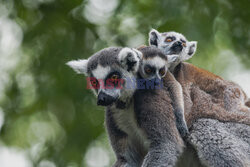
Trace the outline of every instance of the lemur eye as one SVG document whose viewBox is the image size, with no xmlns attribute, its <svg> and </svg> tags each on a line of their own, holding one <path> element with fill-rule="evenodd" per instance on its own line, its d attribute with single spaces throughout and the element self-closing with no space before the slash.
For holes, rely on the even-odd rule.
<svg viewBox="0 0 250 167">
<path fill-rule="evenodd" d="M 97 87 L 98 86 L 98 82 L 95 78 L 94 80 L 91 80 L 91 84 L 93 87 Z"/>
<path fill-rule="evenodd" d="M 164 67 L 159 70 L 159 74 L 162 76 L 164 76 L 166 73 L 165 67 Z"/>
<path fill-rule="evenodd" d="M 116 81 L 119 77 L 117 74 L 113 74 L 110 78 L 112 82 Z"/>
<path fill-rule="evenodd" d="M 185 48 L 187 46 L 186 43 L 186 41 L 181 39 L 182 44 Z"/>
<path fill-rule="evenodd" d="M 151 68 L 147 67 L 145 67 L 144 70 L 147 74 L 151 74 L 152 71 Z"/>
<path fill-rule="evenodd" d="M 92 81 L 92 85 L 94 86 L 98 84 L 97 83 L 96 81 Z"/>
<path fill-rule="evenodd" d="M 167 37 L 165 41 L 168 42 L 172 42 L 174 40 L 172 38 L 168 37 L 168 39 Z"/>
</svg>

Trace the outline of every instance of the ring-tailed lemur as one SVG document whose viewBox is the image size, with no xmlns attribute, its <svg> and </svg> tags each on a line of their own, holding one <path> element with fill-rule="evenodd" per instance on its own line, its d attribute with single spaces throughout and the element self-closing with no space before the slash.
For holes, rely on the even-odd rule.
<svg viewBox="0 0 250 167">
<path fill-rule="evenodd" d="M 203 165 L 208 166 L 249 166 L 250 152 L 250 136 L 249 138 L 250 131 L 250 127 L 244 124 L 250 124 L 250 119 L 249 108 L 244 104 L 247 100 L 246 94 L 244 92 L 238 85 L 232 82 L 226 81 L 219 77 L 209 72 L 182 61 L 189 59 L 195 53 L 196 45 L 190 45 L 186 40 L 186 45 L 184 44 L 180 52 L 179 57 L 180 59 L 173 64 L 171 70 L 179 83 L 182 85 L 185 105 L 185 117 L 188 125 L 191 126 L 189 138 L 189 142 L 196 150 Z M 164 47 L 164 41 L 168 39 L 168 33 L 160 33 L 153 29 L 150 33 L 149 44 L 167 51 L 165 54 L 169 54 L 172 47 Z M 223 123 L 213 120 L 204 118 L 210 118 L 225 122 Z M 179 39 L 179 41 L 174 40 L 173 43 L 178 42 L 184 42 Z M 238 131 L 237 135 L 233 133 L 233 130 Z M 186 161 L 185 161 L 183 166 L 187 166 Z M 172 55 L 166 55 L 171 59 Z M 191 46 L 195 46 L 193 49 L 189 48 Z M 231 126 L 223 126 L 227 124 Z M 237 124 L 239 123 L 245 123 L 243 124 Z"/>
<path fill-rule="evenodd" d="M 149 45 L 154 46 L 160 49 L 164 52 L 165 55 L 167 55 L 169 60 L 171 60 L 170 71 L 172 72 L 177 65 L 181 62 L 185 61 L 191 58 L 195 54 L 197 46 L 197 41 L 188 41 L 185 36 L 180 33 L 176 32 L 168 32 L 160 33 L 156 30 L 154 29 L 150 31 L 149 36 Z"/>
<path fill-rule="evenodd" d="M 189 123 L 201 117 L 205 118 L 206 117 L 217 119 L 221 121 L 228 121 L 244 123 L 250 125 L 250 108 L 244 104 L 249 100 L 246 95 L 240 86 L 232 82 L 227 81 L 207 71 L 192 65 L 188 63 L 181 62 L 190 59 L 194 55 L 197 46 L 197 42 L 193 41 L 189 42 L 182 34 L 174 32 L 170 32 L 160 33 L 156 30 L 153 29 L 149 34 L 149 44 L 154 46 L 162 50 L 169 59 L 174 63 L 170 65 L 170 69 L 178 81 L 182 86 L 184 96 L 186 120 Z"/>
<path fill-rule="evenodd" d="M 149 95 L 145 101 L 141 101 L 133 95 L 136 88 L 126 89 L 131 79 L 137 75 L 142 53 L 135 49 L 123 48 L 108 48 L 100 51 L 86 60 L 71 61 L 67 64 L 79 73 L 83 73 L 92 78 L 92 86 L 98 89 L 94 90 L 97 97 L 97 104 L 99 105 L 106 106 L 106 125 L 110 141 L 117 158 L 117 162 L 113 165 L 116 167 L 138 167 L 142 165 L 143 167 L 174 166 L 184 147 L 183 141 L 176 127 L 175 117 L 172 104 L 173 100 L 169 97 L 173 96 L 163 91 L 157 91 L 157 93 L 151 95 L 157 97 L 150 99 Z M 123 80 L 122 87 L 116 87 L 115 79 Z M 113 82 L 114 87 L 111 89 L 106 89 L 105 86 L 109 82 Z M 101 86 L 101 80 L 104 86 Z M 135 108 L 140 106 L 143 108 Z M 149 91 L 144 91 L 150 94 Z"/>
<path fill-rule="evenodd" d="M 140 90 L 137 91 L 137 97 L 142 95 L 138 95 L 139 93 L 144 94 L 151 94 L 148 96 L 142 96 L 144 98 L 139 98 L 142 106 L 145 106 L 145 104 L 143 104 L 144 99 L 148 98 L 152 99 L 153 97 L 157 101 L 163 97 L 159 96 L 155 96 L 154 94 L 158 91 L 164 91 L 170 96 L 172 101 L 171 104 L 173 105 L 176 122 L 177 129 L 178 129 L 182 137 L 186 137 L 188 133 L 188 130 L 184 116 L 184 104 L 182 90 L 181 86 L 175 79 L 172 74 L 168 71 L 169 65 L 172 62 L 168 62 L 167 58 L 161 50 L 154 47 L 144 47 L 138 50 L 142 52 L 142 55 L 143 53 L 141 64 L 139 68 L 138 78 L 143 79 L 149 82 L 153 83 L 158 81 L 163 82 L 163 86 L 161 90 L 156 89 L 150 90 L 146 89 Z M 147 103 L 146 107 L 149 105 L 155 105 L 160 106 L 165 105 L 161 102 L 158 104 L 151 104 L 149 100 L 149 103 Z M 152 111 L 155 112 L 159 112 L 156 110 Z M 139 108 L 138 105 L 137 103 L 137 108 Z M 145 91 L 150 91 L 148 92 Z"/>
<path fill-rule="evenodd" d="M 143 113 L 134 113 L 134 102 L 132 96 L 135 89 L 127 90 L 114 88 L 110 90 L 106 90 L 101 87 L 95 90 L 100 105 L 107 105 L 106 116 L 105 120 L 111 143 L 116 155 L 117 160 L 113 167 L 139 167 L 144 159 L 144 167 L 148 159 L 144 157 L 149 149 L 148 155 L 154 159 L 154 166 L 167 166 L 164 162 L 168 161 L 168 157 L 176 157 L 176 153 L 181 152 L 183 147 L 183 143 L 176 128 L 173 113 L 173 107 L 167 103 L 165 99 L 158 100 L 157 103 L 162 102 L 165 104 L 163 110 L 168 112 L 151 112 L 151 108 L 149 113 L 145 113 L 145 109 Z M 201 119 L 193 123 L 190 132 L 190 142 L 193 148 L 195 148 L 198 155 L 192 153 L 188 149 L 179 162 L 180 166 L 191 167 L 201 166 L 190 163 L 190 155 L 192 154 L 197 161 L 201 161 L 206 166 L 237 166 L 243 166 L 248 163 L 246 159 L 250 151 L 244 143 L 250 140 L 250 131 L 247 125 L 234 123 L 228 123 L 228 128 L 221 125 L 221 123 L 215 123 L 214 120 L 205 119 Z M 109 78 L 120 78 L 124 79 L 123 86 L 127 85 L 127 79 L 135 76 L 138 70 L 140 57 L 139 53 L 132 50 L 129 52 L 122 52 L 122 48 L 107 48 L 95 54 L 86 60 L 72 61 L 68 63 L 76 72 L 91 76 L 96 79 L 92 83 L 94 87 L 99 86 L 97 79 L 106 80 Z M 146 134 L 153 140 L 152 145 L 149 145 L 149 141 Z M 149 99 L 152 104 L 155 99 Z M 228 141 L 223 139 L 228 137 Z M 110 107 L 111 102 L 114 104 Z M 153 105 L 151 107 L 158 107 Z M 159 159 L 164 161 L 157 161 Z M 167 123 L 164 119 L 168 120 Z M 162 140 L 167 138 L 167 140 Z"/>
</svg>

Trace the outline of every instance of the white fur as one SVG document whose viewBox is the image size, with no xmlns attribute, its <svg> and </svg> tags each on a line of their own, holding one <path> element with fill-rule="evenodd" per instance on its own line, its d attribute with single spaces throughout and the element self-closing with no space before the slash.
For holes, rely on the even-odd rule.
<svg viewBox="0 0 250 167">
<path fill-rule="evenodd" d="M 189 58 L 193 58 L 191 57 L 195 54 L 197 47 L 197 41 L 190 41 L 192 42 L 187 42 L 187 47 L 186 47 L 184 52 L 186 53 L 184 54 L 182 54 L 181 61 L 185 61 L 191 59 Z M 193 52 L 193 54 L 191 55 L 186 54 L 188 53 L 191 48 Z"/>
<path fill-rule="evenodd" d="M 66 64 L 72 68 L 73 70 L 79 74 L 83 74 L 87 75 L 87 68 L 88 60 L 86 59 L 83 59 L 79 60 L 73 60 L 66 63 Z"/>
<path fill-rule="evenodd" d="M 168 59 L 168 63 L 173 63 L 178 62 L 179 56 L 180 55 L 167 55 Z"/>
<path fill-rule="evenodd" d="M 135 73 L 138 71 L 139 67 L 139 63 L 142 57 L 142 53 L 138 50 L 129 48 L 123 48 L 120 52 L 118 56 L 118 59 L 122 65 L 122 67 L 126 69 L 128 68 L 127 65 L 127 61 L 135 61 L 137 62 L 134 67 L 133 66 L 132 72 Z M 130 52 L 132 56 L 128 57 L 128 55 Z"/>
<path fill-rule="evenodd" d="M 163 59 L 157 56 L 155 57 L 143 60 L 143 64 L 148 64 L 155 67 L 159 69 L 165 66 L 166 65 L 166 61 Z"/>
<path fill-rule="evenodd" d="M 105 78 L 109 73 L 111 69 L 110 66 L 104 67 L 99 64 L 98 64 L 97 68 L 92 71 L 92 73 L 95 78 L 104 80 Z"/>
<path fill-rule="evenodd" d="M 151 39 L 155 39 L 156 41 L 155 36 L 155 35 L 153 35 L 155 32 L 156 36 L 158 39 L 157 41 L 159 42 L 159 38 L 161 35 L 157 30 L 153 29 L 149 32 L 149 45 L 151 45 L 150 41 Z"/>
<path fill-rule="evenodd" d="M 134 111 L 134 104 L 131 104 L 129 108 L 125 110 L 115 109 L 113 114 L 114 118 L 115 121 L 119 129 L 120 129 L 126 133 L 133 138 L 137 140 L 142 143 L 143 146 L 144 144 L 145 149 L 148 149 L 150 144 L 149 141 L 146 136 L 145 132 L 142 131 L 141 128 L 138 127 L 138 123 L 137 123 Z"/>
<path fill-rule="evenodd" d="M 139 57 L 137 58 L 142 59 L 143 55 L 142 52 L 139 51 L 139 50 L 132 48 L 133 51 L 137 53 Z"/>
<path fill-rule="evenodd" d="M 132 49 L 125 47 L 127 48 L 124 48 L 119 52 L 118 59 L 121 63 L 122 62 L 126 59 L 128 54 L 131 53 L 133 53 Z"/>
</svg>

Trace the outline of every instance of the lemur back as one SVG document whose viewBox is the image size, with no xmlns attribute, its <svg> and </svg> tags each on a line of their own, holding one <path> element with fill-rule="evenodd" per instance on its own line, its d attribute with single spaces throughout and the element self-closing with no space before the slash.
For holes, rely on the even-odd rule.
<svg viewBox="0 0 250 167">
<path fill-rule="evenodd" d="M 177 81 L 182 85 L 184 97 L 185 107 L 185 117 L 188 125 L 199 118 L 211 118 L 216 119 L 221 121 L 232 122 L 237 122 L 246 124 L 250 126 L 250 108 L 245 105 L 246 95 L 238 85 L 232 82 L 224 80 L 220 77 L 213 74 L 205 70 L 199 68 L 191 64 L 182 62 L 175 69 L 173 73 Z"/>
</svg>

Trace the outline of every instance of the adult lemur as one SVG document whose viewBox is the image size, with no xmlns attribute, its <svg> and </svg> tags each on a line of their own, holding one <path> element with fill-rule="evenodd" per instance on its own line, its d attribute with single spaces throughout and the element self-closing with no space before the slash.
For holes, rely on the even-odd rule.
<svg viewBox="0 0 250 167">
<path fill-rule="evenodd" d="M 245 94 L 237 84 L 223 80 L 223 79 L 207 71 L 201 69 L 190 64 L 181 62 L 192 57 L 196 49 L 196 42 L 189 43 L 181 34 L 173 32 L 169 33 L 160 33 L 153 29 L 150 34 L 149 44 L 155 46 L 166 52 L 169 58 L 175 60 L 175 62 L 171 68 L 171 70 L 176 78 L 182 86 L 183 90 L 185 107 L 185 114 L 186 120 L 190 128 L 190 133 L 188 141 L 197 152 L 202 164 L 206 166 L 228 166 L 232 167 L 237 166 L 247 167 L 250 166 L 250 132 L 249 121 L 250 117 L 249 112 L 249 100 L 247 106 L 244 104 L 247 99 Z M 188 159 L 186 159 L 180 164 L 184 166 L 189 166 L 188 162 Z M 186 152 L 184 158 L 191 152 Z M 229 121 L 224 123 L 218 121 Z M 213 119 L 203 119 L 208 117 Z M 192 164 L 190 166 L 196 166 Z"/>
<path fill-rule="evenodd" d="M 177 92 L 172 92 L 169 90 L 176 90 L 181 87 L 175 87 L 174 83 L 178 83 L 169 72 L 166 76 L 173 77 L 164 79 L 170 84 L 163 87 L 164 90 L 142 90 L 133 94 L 137 87 L 127 87 L 137 74 L 142 56 L 140 52 L 134 49 L 124 48 L 108 48 L 100 51 L 92 56 L 87 60 L 72 61 L 68 63 L 76 72 L 84 74 L 91 77 L 90 81 L 94 90 L 97 95 L 97 104 L 106 106 L 106 125 L 112 147 L 117 157 L 117 162 L 113 165 L 116 167 L 137 167 L 141 166 L 146 167 L 174 166 L 176 164 L 178 157 L 182 152 L 184 145 L 183 141 L 176 127 L 176 122 L 174 112 L 178 112 L 183 113 L 183 104 L 175 101 L 175 99 L 178 95 L 173 95 Z M 166 71 L 165 67 L 167 61 L 165 56 L 159 49 L 153 48 L 153 50 L 141 50 L 144 55 L 152 58 L 157 57 L 163 61 L 161 69 L 164 67 L 165 71 L 159 72 L 164 76 Z M 119 87 L 115 81 L 123 81 Z M 107 85 L 111 85 L 112 82 L 113 88 L 106 88 Z M 154 75 L 159 73 L 157 68 L 157 71 Z M 180 101 L 183 102 L 182 95 Z M 149 59 L 145 60 L 150 61 Z"/>
<path fill-rule="evenodd" d="M 189 124 L 193 121 L 201 117 L 215 118 L 221 121 L 228 121 L 244 123 L 250 125 L 250 108 L 244 104 L 249 100 L 246 95 L 239 85 L 229 81 L 224 80 L 222 78 L 202 69 L 188 63 L 181 62 L 191 58 L 194 54 L 196 50 L 197 45 L 198 44 L 194 41 L 189 42 L 182 34 L 174 32 L 159 33 L 157 30 L 152 30 L 149 34 L 149 44 L 158 48 L 162 50 L 167 56 L 170 60 L 174 59 L 170 67 L 171 72 L 172 72 L 177 80 L 182 86 L 184 96 L 185 108 L 185 114 L 186 120 Z"/>
</svg>

